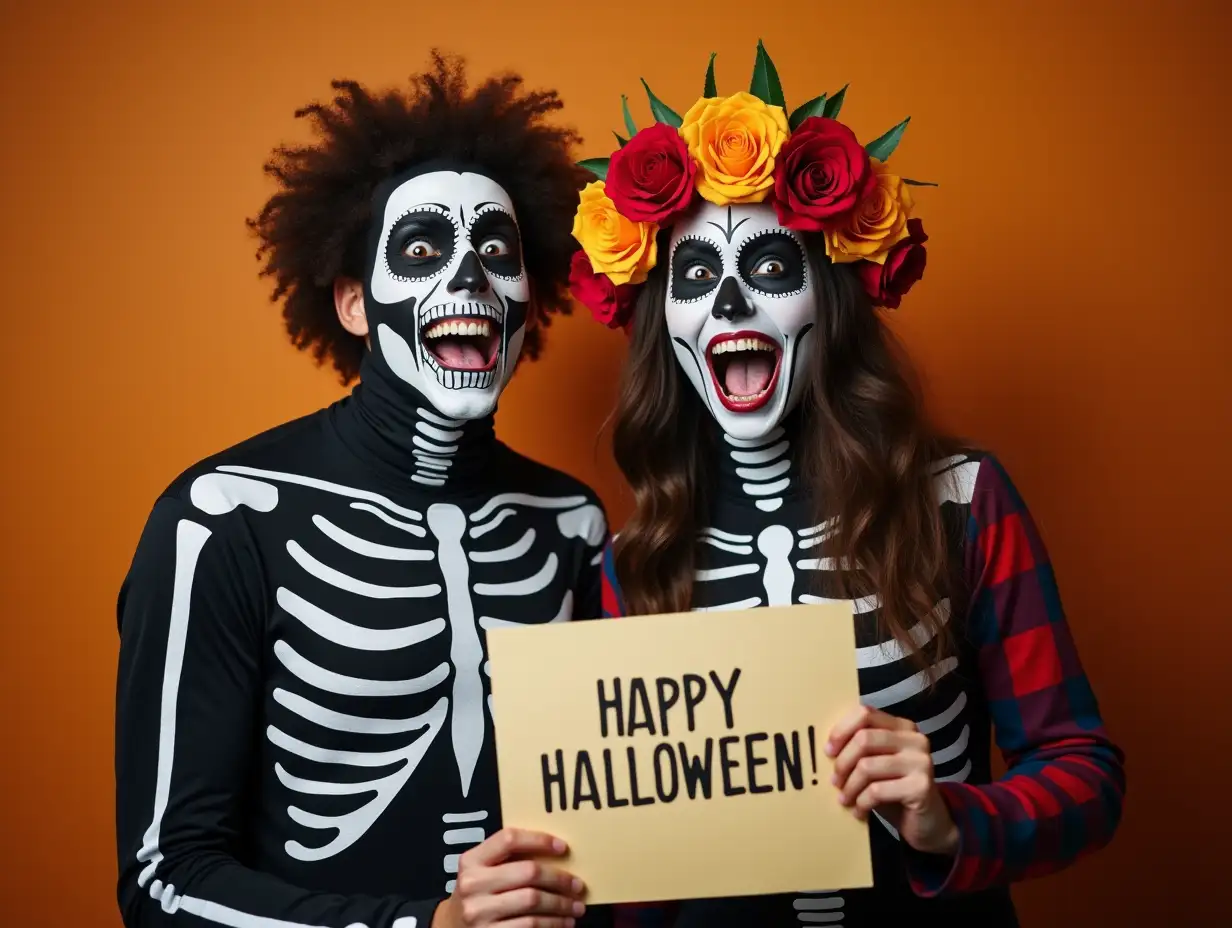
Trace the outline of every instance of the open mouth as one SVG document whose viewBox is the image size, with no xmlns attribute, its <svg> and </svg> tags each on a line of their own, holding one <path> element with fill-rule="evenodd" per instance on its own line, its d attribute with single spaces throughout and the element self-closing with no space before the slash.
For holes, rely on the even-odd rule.
<svg viewBox="0 0 1232 928">
<path fill-rule="evenodd" d="M 432 320 L 423 326 L 420 337 L 424 347 L 436 360 L 442 368 L 460 371 L 489 371 L 495 368 L 500 349 L 502 329 L 498 320 L 489 317 L 462 315 L 455 315 Z"/>
<path fill-rule="evenodd" d="M 720 400 L 727 409 L 736 412 L 750 412 L 761 408 L 772 396 L 779 376 L 782 350 L 770 337 L 758 332 L 743 331 L 716 335 L 706 348 L 706 359 Z"/>
</svg>

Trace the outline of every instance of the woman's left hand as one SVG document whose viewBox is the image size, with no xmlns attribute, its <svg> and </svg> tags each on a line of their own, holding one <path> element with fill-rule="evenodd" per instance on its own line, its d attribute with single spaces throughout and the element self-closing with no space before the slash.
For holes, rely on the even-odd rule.
<svg viewBox="0 0 1232 928">
<path fill-rule="evenodd" d="M 892 825 L 912 848 L 925 853 L 952 855 L 957 851 L 959 838 L 957 827 L 935 782 L 929 740 L 913 722 L 862 706 L 843 719 L 831 731 L 825 749 L 826 755 L 836 760 L 833 784 L 840 789 L 839 801 L 862 820 L 874 809 Z"/>
</svg>

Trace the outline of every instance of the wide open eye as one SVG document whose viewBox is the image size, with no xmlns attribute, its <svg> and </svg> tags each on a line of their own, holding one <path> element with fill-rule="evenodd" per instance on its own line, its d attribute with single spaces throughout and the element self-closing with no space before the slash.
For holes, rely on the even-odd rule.
<svg viewBox="0 0 1232 928">
<path fill-rule="evenodd" d="M 484 258 L 503 257 L 511 254 L 511 249 L 509 245 L 503 238 L 497 237 L 492 237 L 483 241 L 480 245 L 478 251 L 479 255 Z"/>
<path fill-rule="evenodd" d="M 760 234 L 742 248 L 738 261 L 740 275 L 749 286 L 767 295 L 785 295 L 799 291 L 803 287 L 806 277 L 805 253 L 798 239 L 785 230 L 771 230 Z"/>
<path fill-rule="evenodd" d="M 428 238 L 417 238 L 407 243 L 402 252 L 405 256 L 414 260 L 426 260 L 440 256 L 440 251 Z"/>
<path fill-rule="evenodd" d="M 386 248 L 386 259 L 390 272 L 399 277 L 410 279 L 425 279 L 439 273 L 447 266 L 454 251 L 456 228 L 446 215 L 433 211 L 421 211 L 411 213 L 399 219 L 390 232 Z"/>
<path fill-rule="evenodd" d="M 713 272 L 706 264 L 700 263 L 695 263 L 687 268 L 684 276 L 686 280 L 693 282 L 705 282 L 715 280 L 716 276 Z"/>
<path fill-rule="evenodd" d="M 772 278 L 781 276 L 787 271 L 783 261 L 774 257 L 770 257 L 759 262 L 753 270 L 751 276 L 756 277 L 767 277 Z"/>
<path fill-rule="evenodd" d="M 486 271 L 506 279 L 516 279 L 524 273 L 518 229 L 513 217 L 502 209 L 490 208 L 478 215 L 470 229 L 469 238 Z"/>
</svg>

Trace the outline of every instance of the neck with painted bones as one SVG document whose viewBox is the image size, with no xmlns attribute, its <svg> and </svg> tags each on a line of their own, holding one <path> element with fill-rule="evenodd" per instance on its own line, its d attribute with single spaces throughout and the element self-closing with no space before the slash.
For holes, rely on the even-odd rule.
<svg viewBox="0 0 1232 928">
<path fill-rule="evenodd" d="M 781 509 L 785 500 L 801 491 L 799 457 L 799 417 L 793 414 L 760 439 L 736 439 L 720 430 L 714 443 L 714 451 L 718 456 L 717 479 L 718 492 L 726 500 L 751 505 L 766 513 L 775 513 Z"/>
<path fill-rule="evenodd" d="M 494 414 L 472 420 L 453 419 L 440 414 L 419 391 L 365 360 L 361 370 L 361 381 L 347 400 L 338 407 L 337 426 L 343 438 L 356 454 L 393 477 L 430 491 L 448 487 L 465 489 L 467 481 L 473 481 L 492 464 L 492 454 L 495 448 Z"/>
</svg>

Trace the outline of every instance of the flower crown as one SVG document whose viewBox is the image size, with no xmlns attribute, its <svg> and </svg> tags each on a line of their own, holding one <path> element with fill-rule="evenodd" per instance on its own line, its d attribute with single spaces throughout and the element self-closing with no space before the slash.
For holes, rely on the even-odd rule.
<svg viewBox="0 0 1232 928">
<path fill-rule="evenodd" d="M 937 185 L 896 176 L 885 164 L 905 133 L 910 117 L 863 147 L 849 128 L 837 120 L 848 88 L 813 98 L 788 114 L 776 68 L 759 40 L 750 90 L 726 97 L 717 96 L 713 52 L 706 72 L 704 95 L 682 117 L 658 99 L 642 79 L 655 124 L 638 131 L 623 95 L 623 116 L 629 139 L 615 134 L 620 148 L 609 158 L 593 158 L 578 163 L 597 177 L 582 190 L 572 232 L 582 249 L 574 254 L 569 278 L 572 294 L 601 322 L 613 328 L 628 327 L 637 289 L 658 261 L 657 233 L 690 207 L 696 195 L 716 205 L 760 203 L 770 198 L 782 227 L 823 234 L 827 256 L 835 263 L 853 263 L 874 305 L 897 309 L 903 295 L 922 277 L 926 260 L 922 222 L 911 217 L 915 205 L 909 187 Z"/>
</svg>

